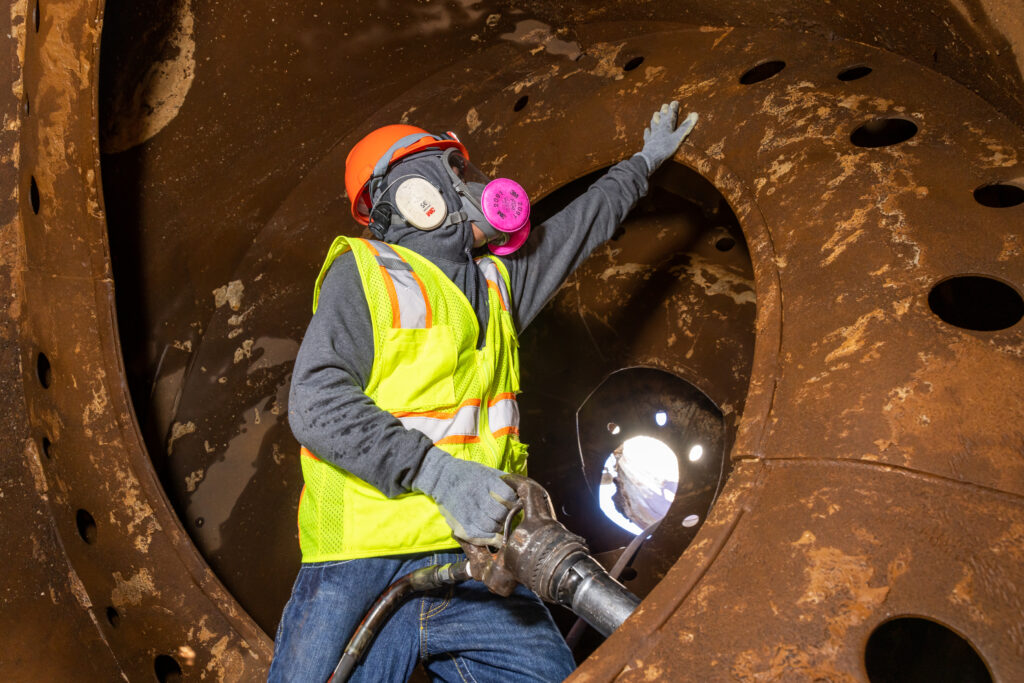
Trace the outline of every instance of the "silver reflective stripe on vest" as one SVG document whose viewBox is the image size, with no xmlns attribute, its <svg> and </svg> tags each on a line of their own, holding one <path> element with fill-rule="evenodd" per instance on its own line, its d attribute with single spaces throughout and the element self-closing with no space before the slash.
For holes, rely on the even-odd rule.
<svg viewBox="0 0 1024 683">
<path fill-rule="evenodd" d="M 478 404 L 463 405 L 452 417 L 445 417 L 434 414 L 426 414 L 398 413 L 398 419 L 406 429 L 415 429 L 423 433 L 436 444 L 445 440 L 456 441 L 463 441 L 477 438 L 480 410 Z"/>
<path fill-rule="evenodd" d="M 488 257 L 477 259 L 477 264 L 483 273 L 488 282 L 496 286 L 504 308 L 506 310 L 510 310 L 510 305 L 508 292 L 504 280 L 501 276 L 497 265 Z"/>
<path fill-rule="evenodd" d="M 376 257 L 376 261 L 386 272 L 392 281 L 397 298 L 400 327 L 404 329 L 423 328 L 427 327 L 428 307 L 424 292 L 414 274 L 411 266 L 393 249 L 385 243 L 376 241 L 372 242 L 379 253 Z"/>
<path fill-rule="evenodd" d="M 492 434 L 509 433 L 518 434 L 520 417 L 517 401 L 512 394 L 503 395 L 498 399 L 491 402 L 488 407 L 488 423 Z"/>
</svg>

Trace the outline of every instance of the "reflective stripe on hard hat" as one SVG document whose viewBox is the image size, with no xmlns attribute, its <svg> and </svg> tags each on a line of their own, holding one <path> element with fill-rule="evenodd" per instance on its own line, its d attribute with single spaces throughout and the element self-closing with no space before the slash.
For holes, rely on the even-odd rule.
<svg viewBox="0 0 1024 683">
<path fill-rule="evenodd" d="M 384 276 L 392 306 L 392 327 L 405 329 L 420 328 L 428 328 L 432 326 L 432 312 L 423 283 L 407 261 L 386 243 L 380 242 L 366 242 L 373 252 Z"/>
<path fill-rule="evenodd" d="M 488 423 L 493 436 L 497 437 L 509 434 L 519 434 L 520 415 L 517 402 L 514 393 L 504 393 L 488 402 Z"/>
</svg>

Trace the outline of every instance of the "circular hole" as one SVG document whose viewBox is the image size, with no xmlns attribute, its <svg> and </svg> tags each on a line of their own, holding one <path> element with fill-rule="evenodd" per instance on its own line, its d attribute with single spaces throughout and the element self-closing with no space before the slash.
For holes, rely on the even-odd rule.
<svg viewBox="0 0 1024 683">
<path fill-rule="evenodd" d="M 51 442 L 49 438 L 43 437 L 41 441 L 41 446 L 44 456 L 48 459 L 52 458 L 51 451 Z"/>
<path fill-rule="evenodd" d="M 120 615 L 117 609 L 111 606 L 106 608 L 106 617 L 108 622 L 112 627 L 117 628 L 120 623 Z"/>
<path fill-rule="evenodd" d="M 617 525 L 633 534 L 638 534 L 655 522 L 663 518 L 675 497 L 679 479 L 679 470 L 677 457 L 670 447 L 662 441 L 648 436 L 636 436 L 625 440 L 605 461 L 599 491 L 599 506 L 607 517 Z"/>
<path fill-rule="evenodd" d="M 837 78 L 842 81 L 853 81 L 865 77 L 873 71 L 870 67 L 860 65 L 845 69 L 838 74 L 837 73 Z"/>
<path fill-rule="evenodd" d="M 37 362 L 36 366 L 38 379 L 43 388 L 49 388 L 52 381 L 52 370 L 50 362 L 45 354 L 40 352 L 37 357 Z"/>
<path fill-rule="evenodd" d="M 740 78 L 740 83 L 746 85 L 752 84 L 766 80 L 774 76 L 783 70 L 786 65 L 784 61 L 778 60 L 772 60 L 760 64 L 752 68 L 743 74 Z"/>
<path fill-rule="evenodd" d="M 37 0 L 34 4 L 33 11 L 33 18 L 34 28 L 35 32 L 38 32 L 40 27 L 40 10 L 39 1 Z"/>
<path fill-rule="evenodd" d="M 30 178 L 30 201 L 34 214 L 38 214 L 40 207 L 40 196 L 37 183 L 33 175 Z"/>
<path fill-rule="evenodd" d="M 639 56 L 631 59 L 623 66 L 623 70 L 628 72 L 633 70 L 640 66 L 644 61 L 645 58 L 643 56 Z"/>
<path fill-rule="evenodd" d="M 869 680 L 873 683 L 885 683 L 901 681 L 956 681 L 960 683 L 988 683 L 992 678 L 984 662 L 970 643 L 961 636 L 943 625 L 928 619 L 913 617 L 900 617 L 884 623 L 874 630 L 865 646 L 865 666 Z"/>
<path fill-rule="evenodd" d="M 701 444 L 696 444 L 692 446 L 688 454 L 688 460 L 691 462 L 696 462 L 700 460 L 703 456 L 703 448 Z"/>
<path fill-rule="evenodd" d="M 947 279 L 934 286 L 928 296 L 929 308 L 944 322 L 959 328 L 981 331 L 992 331 L 1005 329 L 1014 325 L 1024 317 L 1024 300 L 1014 288 L 998 280 L 984 276 L 966 275 Z"/>
<path fill-rule="evenodd" d="M 973 194 L 976 201 L 985 206 L 995 208 L 1007 208 L 1017 206 L 1024 202 L 1024 188 L 1015 185 L 1003 183 L 992 183 L 977 188 Z"/>
<path fill-rule="evenodd" d="M 612 435 L 616 435 L 620 433 L 621 429 L 615 422 L 610 422 L 606 425 L 608 430 Z"/>
<path fill-rule="evenodd" d="M 667 424 L 668 418 L 666 411 L 657 411 L 654 416 L 655 422 L 659 427 L 663 427 Z"/>
<path fill-rule="evenodd" d="M 517 112 L 521 111 L 528 103 L 528 95 L 524 95 L 518 99 L 513 106 L 513 111 Z"/>
<path fill-rule="evenodd" d="M 718 251 L 726 252 L 730 250 L 735 246 L 736 242 L 732 237 L 722 237 L 715 242 L 715 246 Z"/>
<path fill-rule="evenodd" d="M 859 147 L 870 148 L 884 147 L 900 143 L 910 139 L 917 133 L 919 127 L 910 120 L 899 118 L 877 118 L 862 125 L 851 133 L 850 139 L 853 144 Z"/>
<path fill-rule="evenodd" d="M 168 655 L 157 655 L 154 661 L 154 668 L 157 679 L 162 683 L 175 683 L 181 680 L 182 676 L 182 671 L 180 666 L 174 658 Z"/>
<path fill-rule="evenodd" d="M 634 579 L 638 576 L 637 570 L 632 567 L 628 566 L 623 568 L 618 578 L 621 581 L 629 581 Z"/>
<path fill-rule="evenodd" d="M 96 541 L 97 529 L 94 519 L 90 513 L 83 509 L 79 509 L 76 514 L 76 524 L 80 537 L 88 544 L 92 544 Z"/>
<path fill-rule="evenodd" d="M 202 517 L 197 517 L 194 523 L 197 528 L 201 528 L 205 523 L 205 519 Z"/>
<path fill-rule="evenodd" d="M 682 526 L 689 528 L 696 526 L 700 522 L 700 517 L 695 514 L 691 514 L 682 519 Z"/>
</svg>

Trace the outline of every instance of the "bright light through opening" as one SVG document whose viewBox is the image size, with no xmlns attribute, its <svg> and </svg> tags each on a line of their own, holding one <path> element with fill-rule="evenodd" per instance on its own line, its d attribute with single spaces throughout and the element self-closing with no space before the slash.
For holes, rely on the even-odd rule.
<svg viewBox="0 0 1024 683">
<path fill-rule="evenodd" d="M 692 447 L 689 452 L 688 457 L 689 461 L 694 462 L 700 460 L 703 454 L 703 450 L 701 445 L 697 444 Z"/>
<path fill-rule="evenodd" d="M 656 424 L 660 427 L 665 426 L 667 422 L 667 413 L 664 411 L 658 411 L 655 415 L 655 420 Z"/>
<path fill-rule="evenodd" d="M 624 529 L 634 534 L 639 534 L 648 526 L 664 517 L 674 499 L 678 483 L 679 471 L 677 458 L 673 451 L 662 441 L 646 436 L 637 436 L 626 440 L 621 447 L 606 460 L 599 490 L 599 503 L 602 510 L 611 520 Z M 613 499 L 618 490 L 618 506 Z"/>
</svg>

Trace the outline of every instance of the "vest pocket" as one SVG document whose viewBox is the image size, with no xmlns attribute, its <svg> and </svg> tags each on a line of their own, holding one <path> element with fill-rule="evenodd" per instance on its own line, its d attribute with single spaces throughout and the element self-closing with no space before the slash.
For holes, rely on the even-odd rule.
<svg viewBox="0 0 1024 683">
<path fill-rule="evenodd" d="M 452 406 L 455 402 L 454 380 L 457 358 L 457 350 L 451 330 L 445 325 L 436 325 L 429 328 L 405 329 L 390 329 L 385 336 L 381 351 L 380 368 L 380 380 L 374 397 L 379 407 L 388 410 L 422 410 Z"/>
</svg>

